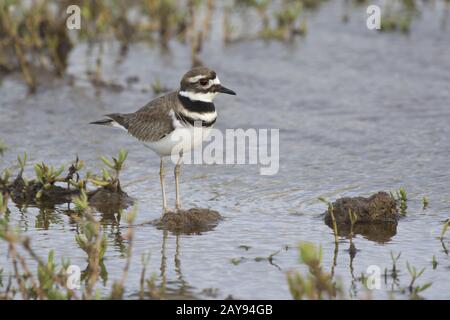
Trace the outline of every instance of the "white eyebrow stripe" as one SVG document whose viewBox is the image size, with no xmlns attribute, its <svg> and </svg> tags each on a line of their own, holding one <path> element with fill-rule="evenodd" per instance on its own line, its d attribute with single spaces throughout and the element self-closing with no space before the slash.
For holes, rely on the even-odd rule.
<svg viewBox="0 0 450 320">
<path fill-rule="evenodd" d="M 204 77 L 208 77 L 204 75 L 197 75 L 199 76 L 195 76 L 188 79 L 188 80 L 190 83 L 194 83 L 201 79 L 206 78 Z"/>
<path fill-rule="evenodd" d="M 213 79 L 210 79 L 208 85 L 203 87 L 206 89 L 208 89 L 214 85 L 219 85 L 220 83 L 220 81 L 217 76 Z"/>
</svg>

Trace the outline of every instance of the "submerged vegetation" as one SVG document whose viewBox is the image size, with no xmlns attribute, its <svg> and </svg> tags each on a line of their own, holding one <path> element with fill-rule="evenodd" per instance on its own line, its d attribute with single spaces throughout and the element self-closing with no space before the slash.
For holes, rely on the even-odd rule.
<svg viewBox="0 0 450 320">
<path fill-rule="evenodd" d="M 7 148 L 6 144 L 1 140 L 0 141 L 0 156 L 3 156 L 4 153 Z"/>
<path fill-rule="evenodd" d="M 78 159 L 72 164 L 66 177 L 61 177 L 65 167 L 56 168 L 43 163 L 34 165 L 36 178 L 24 179 L 23 174 L 28 158 L 26 153 L 22 156 L 18 156 L 19 173 L 13 182 L 9 181 L 9 170 L 4 170 L 0 184 L 0 239 L 7 244 L 8 252 L 8 259 L 11 263 L 12 268 L 0 268 L 0 299 L 123 299 L 124 287 L 131 260 L 127 259 L 120 279 L 113 282 L 109 293 L 102 292 L 99 287 L 102 281 L 106 280 L 107 273 L 103 258 L 107 248 L 107 240 L 103 225 L 92 208 L 90 197 L 98 193 L 99 189 L 88 190 L 87 185 L 91 184 L 114 193 L 124 193 L 120 188 L 119 175 L 123 168 L 127 154 L 125 150 L 120 150 L 118 157 L 110 160 L 105 157 L 100 158 L 108 168 L 102 170 L 102 179 L 88 172 L 85 178 L 80 178 L 79 172 L 85 164 Z M 74 280 L 73 275 L 78 272 L 69 261 L 62 256 L 59 265 L 55 260 L 55 252 L 51 249 L 46 260 L 42 259 L 36 252 L 30 238 L 10 226 L 8 203 L 10 198 L 14 200 L 21 199 L 32 200 L 31 193 L 38 203 L 45 197 L 48 202 L 60 201 L 61 190 L 65 190 L 65 201 L 74 204 L 74 209 L 68 211 L 72 220 L 78 225 L 75 241 L 80 249 L 85 252 L 87 259 L 87 267 L 81 274 L 80 280 L 83 284 Z M 127 232 L 121 237 L 127 244 L 124 249 L 126 256 L 131 258 L 133 233 L 133 224 L 138 210 L 134 207 L 125 214 L 122 209 L 118 208 L 118 214 L 124 218 L 128 226 Z M 144 297 L 148 289 L 142 285 L 140 296 Z M 146 282 L 151 289 L 154 281 L 150 279 Z M 56 184 L 67 184 L 66 190 Z M 11 270 L 11 274 L 6 274 L 5 270 Z M 145 277 L 144 269 L 141 277 Z M 36 266 L 36 270 L 31 269 Z"/>
<path fill-rule="evenodd" d="M 168 230 L 176 234 L 175 265 L 176 280 L 180 285 L 179 298 L 191 297 L 191 288 L 181 274 L 179 234 L 213 230 L 221 216 L 212 210 L 203 211 L 203 218 L 198 207 L 187 212 L 199 220 L 187 230 L 179 227 L 185 216 L 164 216 L 154 224 L 163 234 L 161 254 L 161 278 L 146 276 L 151 254 L 143 255 L 139 284 L 132 285 L 139 288 L 139 293 L 127 291 L 126 284 L 131 267 L 133 253 L 134 233 L 137 208 L 124 212 L 131 200 L 123 190 L 120 180 L 128 154 L 122 149 L 116 157 L 100 157 L 104 167 L 93 173 L 85 170 L 86 164 L 77 157 L 67 166 L 51 164 L 49 159 L 32 165 L 26 153 L 17 157 L 17 165 L 0 172 L 0 238 L 8 253 L 4 263 L 0 268 L 0 299 L 122 299 L 132 297 L 158 299 L 167 297 L 166 264 L 165 249 Z M 109 40 L 120 45 L 119 63 L 123 60 L 132 42 L 145 42 L 159 46 L 165 53 L 175 41 L 180 41 L 191 53 L 191 65 L 203 64 L 201 55 L 205 42 L 211 34 L 213 12 L 222 14 L 223 42 L 230 45 L 237 41 L 257 39 L 289 43 L 306 36 L 310 37 L 308 19 L 311 13 L 332 0 L 244 0 L 225 3 L 211 0 L 178 2 L 169 0 L 123 1 L 31 1 L 29 7 L 15 0 L 0 1 L 0 74 L 20 72 L 31 90 L 36 90 L 42 73 L 65 78 L 68 58 L 74 45 L 81 42 L 88 43 L 87 55 L 95 56 L 94 66 L 88 66 L 86 72 L 90 82 L 98 88 L 125 89 L 122 85 L 104 79 L 104 55 L 108 53 L 104 45 Z M 344 210 L 333 202 L 320 198 L 326 205 L 326 215 L 330 217 L 329 241 L 334 248 L 330 271 L 324 258 L 322 247 L 312 243 L 301 243 L 298 250 L 302 271 L 289 271 L 286 275 L 291 296 L 296 299 L 342 299 L 364 297 L 357 292 L 357 284 L 365 291 L 369 287 L 371 274 L 354 274 L 353 261 L 360 250 L 359 237 L 385 244 L 396 234 L 396 224 L 364 224 L 359 211 L 348 208 Z M 81 251 L 86 267 L 81 273 L 81 283 L 71 283 L 71 262 L 52 250 L 44 260 L 36 251 L 39 245 L 10 222 L 14 204 L 21 210 L 29 205 L 37 207 L 36 226 L 48 228 L 46 221 L 60 214 L 68 216 L 74 231 L 74 242 Z M 418 299 L 432 284 L 424 280 L 428 272 L 447 267 L 437 254 L 427 258 L 432 270 L 414 266 L 407 261 L 402 261 L 400 253 L 391 253 L 392 264 L 385 268 L 381 278 L 388 293 Z M 409 31 L 413 20 L 419 13 L 418 0 L 391 1 L 400 6 L 393 6 L 382 22 L 382 31 Z M 119 248 L 124 264 L 119 277 L 106 285 L 108 276 L 107 264 L 110 241 Z M 280 257 L 287 247 L 265 256 L 240 257 L 229 260 L 234 266 L 247 262 L 267 263 L 285 273 Z M 78 32 L 70 31 L 64 26 L 66 15 L 59 15 L 69 3 L 82 7 L 82 29 Z M 392 193 L 391 197 L 402 215 L 414 215 L 414 198 L 402 188 Z M 351 286 L 348 292 L 335 273 L 338 255 L 343 252 L 350 257 Z M 246 20 L 249 14 L 257 16 L 261 23 L 254 29 L 239 30 L 239 19 Z M 145 89 L 159 95 L 169 90 L 158 76 Z M 446 237 L 450 219 L 439 223 L 439 240 L 447 256 Z M 67 204 L 67 210 L 58 211 L 47 216 L 43 208 L 50 207 L 54 208 L 56 204 Z M 0 139 L 0 157 L 8 150 Z M 424 210 L 429 207 L 429 199 L 425 196 L 422 200 Z M 140 80 L 132 77 L 126 80 L 130 86 Z M 213 288 L 205 289 L 212 297 L 218 293 Z M 345 3 L 368 4 L 363 0 L 353 0 Z M 250 246 L 241 246 L 244 251 L 251 250 Z M 402 6 L 408 6 L 408 11 L 401 11 Z M 126 224 L 119 225 L 121 217 Z"/>
<path fill-rule="evenodd" d="M 405 265 L 409 278 L 402 283 L 400 277 L 404 272 L 399 270 L 398 263 L 402 253 L 396 255 L 391 252 L 392 265 L 390 269 L 386 267 L 383 275 L 375 270 L 380 270 L 380 266 L 375 266 L 366 273 L 362 273 L 360 277 L 356 277 L 352 274 L 353 279 L 349 294 L 348 295 L 340 279 L 335 277 L 333 271 L 329 273 L 325 271 L 322 265 L 323 252 L 322 247 L 318 247 L 314 244 L 309 242 L 303 242 L 299 244 L 299 260 L 301 264 L 306 266 L 308 271 L 306 275 L 298 271 L 291 270 L 286 274 L 288 284 L 292 297 L 297 300 L 303 299 L 314 300 L 330 299 L 371 298 L 371 290 L 376 289 L 380 289 L 383 284 L 386 288 L 390 299 L 396 299 L 396 294 L 409 299 L 424 299 L 420 294 L 432 286 L 431 282 L 421 284 L 417 284 L 418 280 L 424 273 L 426 269 L 425 267 L 419 270 L 407 261 Z M 433 255 L 433 270 L 435 270 L 437 265 L 436 259 Z M 358 294 L 356 283 L 360 283 L 362 291 Z"/>
<path fill-rule="evenodd" d="M 103 228 L 91 210 L 84 191 L 72 200 L 75 205 L 74 218 L 78 221 L 80 228 L 75 238 L 78 245 L 87 254 L 87 268 L 82 272 L 80 281 L 84 281 L 84 285 L 74 280 L 71 276 L 76 271 L 68 260 L 61 256 L 61 264 L 55 263 L 55 252 L 51 250 L 46 261 L 39 257 L 33 248 L 30 238 L 19 233 L 9 226 L 8 220 L 5 216 L 7 209 L 7 199 L 0 192 L 0 239 L 7 243 L 13 274 L 7 275 L 3 274 L 3 269 L 0 269 L 2 280 L 0 284 L 0 299 L 69 299 L 73 300 L 82 299 L 123 299 L 125 281 L 129 270 L 129 259 L 127 259 L 120 278 L 113 282 L 109 293 L 104 293 L 99 290 L 99 280 L 105 277 L 105 267 L 103 261 L 104 254 L 107 249 L 107 243 Z M 128 231 L 123 237 L 127 244 L 126 254 L 129 258 L 132 252 L 133 224 L 137 212 L 135 208 L 124 214 L 128 227 Z M 147 289 L 141 286 L 141 296 L 144 297 Z M 30 265 L 30 261 L 37 266 L 37 270 L 33 271 Z M 150 279 L 146 282 L 151 287 L 154 282 Z M 141 275 L 145 278 L 145 269 Z M 7 281 L 3 281 L 6 277 Z"/>
<path fill-rule="evenodd" d="M 321 264 L 322 260 L 322 248 L 317 248 L 313 243 L 301 243 L 299 246 L 299 250 L 300 262 L 308 267 L 308 275 L 305 277 L 299 272 L 292 271 L 287 274 L 288 284 L 293 298 L 297 300 L 302 299 L 318 300 L 319 299 L 333 299 L 343 295 L 342 287 L 334 281 L 332 275 L 324 271 Z"/>
<path fill-rule="evenodd" d="M 123 169 L 127 154 L 126 150 L 120 150 L 118 157 L 110 160 L 105 157 L 100 157 L 107 167 L 101 170 L 101 175 L 95 175 L 88 171 L 82 179 L 80 172 L 84 167 L 84 162 L 77 158 L 70 166 L 65 176 L 63 174 L 65 167 L 61 166 L 57 168 L 42 162 L 34 165 L 35 177 L 31 178 L 24 177 L 24 171 L 27 165 L 28 157 L 27 152 L 22 156 L 18 155 L 17 159 L 19 170 L 15 179 L 11 179 L 12 172 L 9 168 L 3 170 L 0 176 L 0 191 L 9 194 L 14 202 L 21 204 L 33 204 L 50 205 L 70 202 L 73 196 L 82 194 L 86 194 L 91 199 L 103 192 L 112 195 L 118 195 L 125 202 L 129 201 L 128 196 L 121 190 L 119 177 L 120 173 Z M 89 185 L 96 187 L 95 189 L 88 190 Z"/>
<path fill-rule="evenodd" d="M 41 0 L 28 3 L 15 0 L 2 0 L 0 4 L 0 73 L 20 72 L 30 91 L 35 91 L 43 74 L 53 75 L 59 77 L 65 75 L 70 52 L 77 43 L 84 42 L 88 44 L 86 55 L 95 57 L 95 64 L 87 67 L 86 74 L 93 87 L 123 90 L 125 86 L 104 79 L 102 73 L 106 42 L 116 42 L 121 46 L 117 63 L 123 61 L 131 43 L 140 42 L 159 45 L 164 52 L 170 50 L 171 41 L 178 41 L 186 46 L 191 53 L 191 62 L 192 66 L 203 65 L 200 56 L 206 40 L 211 37 L 212 19 L 215 14 L 219 13 L 223 22 L 222 27 L 223 40 L 225 44 L 248 39 L 278 40 L 290 42 L 297 36 L 304 36 L 308 33 L 307 12 L 318 9 L 331 0 L 232 0 L 225 2 L 210 0 L 190 0 L 182 1 L 160 0 L 132 1 L 93 1 L 85 0 L 67 1 Z M 383 8 L 381 31 L 409 31 L 413 18 L 419 14 L 420 9 L 419 0 L 397 0 L 388 2 Z M 80 30 L 69 30 L 66 25 L 68 15 L 66 11 L 71 4 L 79 6 L 81 14 Z M 255 13 L 260 21 L 260 27 L 256 30 L 245 28 L 245 21 L 251 13 Z M 167 90 L 157 80 L 151 86 L 156 95 Z M 368 4 L 363 0 L 346 1 L 345 5 L 354 4 L 361 10 L 360 4 Z M 344 20 L 348 22 L 348 14 Z"/>
<path fill-rule="evenodd" d="M 400 209 L 400 211 L 402 215 L 406 215 L 408 207 L 407 203 L 408 201 L 407 193 L 405 189 L 404 188 L 400 188 L 393 193 L 391 191 L 391 196 L 396 202 Z M 424 201 L 424 205 L 425 207 L 425 203 Z"/>
</svg>

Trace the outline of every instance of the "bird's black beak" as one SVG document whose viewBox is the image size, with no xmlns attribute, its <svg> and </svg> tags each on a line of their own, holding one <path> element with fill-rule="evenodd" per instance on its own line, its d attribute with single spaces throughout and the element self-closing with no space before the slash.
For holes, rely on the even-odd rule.
<svg viewBox="0 0 450 320">
<path fill-rule="evenodd" d="M 219 87 L 218 92 L 232 95 L 236 95 L 236 92 L 221 85 L 219 85 Z"/>
</svg>

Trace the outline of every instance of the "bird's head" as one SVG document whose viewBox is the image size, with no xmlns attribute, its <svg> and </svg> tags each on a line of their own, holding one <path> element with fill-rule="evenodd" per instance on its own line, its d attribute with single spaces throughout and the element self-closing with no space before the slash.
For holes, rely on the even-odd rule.
<svg viewBox="0 0 450 320">
<path fill-rule="evenodd" d="M 220 93 L 235 95 L 237 94 L 235 92 L 221 85 L 220 81 L 215 71 L 205 67 L 196 67 L 187 72 L 183 77 L 181 81 L 180 86 L 179 94 L 190 99 L 191 101 L 195 101 L 212 102 L 215 97 Z"/>
</svg>

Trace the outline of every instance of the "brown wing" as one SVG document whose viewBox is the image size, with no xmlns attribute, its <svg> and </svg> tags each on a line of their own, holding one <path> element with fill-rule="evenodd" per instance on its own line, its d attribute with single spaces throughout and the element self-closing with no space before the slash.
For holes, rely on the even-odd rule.
<svg viewBox="0 0 450 320">
<path fill-rule="evenodd" d="M 177 103 L 175 99 L 177 93 L 173 93 L 160 97 L 152 101 L 134 113 L 126 114 L 114 114 L 106 115 L 127 129 L 130 134 L 141 141 L 150 142 L 158 141 L 159 140 L 174 130 L 172 119 L 170 115 L 171 107 L 172 103 Z"/>
</svg>

